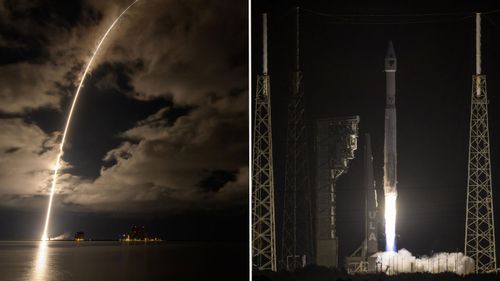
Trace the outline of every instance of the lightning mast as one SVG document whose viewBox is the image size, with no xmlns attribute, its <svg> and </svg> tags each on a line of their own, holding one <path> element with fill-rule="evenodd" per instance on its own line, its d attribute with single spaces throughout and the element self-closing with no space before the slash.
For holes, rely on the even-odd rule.
<svg viewBox="0 0 500 281">
<path fill-rule="evenodd" d="M 472 78 L 471 114 L 470 121 L 469 155 L 468 172 L 467 197 L 465 235 L 465 242 L 464 251 L 466 255 L 475 260 L 475 273 L 496 272 L 496 263 L 494 219 L 490 154 L 488 114 L 488 103 L 486 83 L 486 76 L 481 73 L 481 20 L 480 13 L 476 13 L 476 73 Z"/>
<path fill-rule="evenodd" d="M 258 76 L 257 81 L 257 90 L 255 98 L 255 118 L 253 134 L 253 156 L 252 179 L 253 188 L 252 195 L 252 234 L 253 266 L 261 270 L 269 270 L 276 271 L 275 220 L 274 195 L 274 186 L 272 146 L 271 101 L 269 79 L 267 64 L 267 14 L 263 13 L 263 74 Z"/>
<path fill-rule="evenodd" d="M 304 94 L 302 90 L 302 73 L 300 69 L 299 42 L 299 9 L 297 6 L 296 11 L 296 34 L 295 63 L 293 75 L 292 90 L 291 96 L 288 104 L 287 145 L 285 176 L 285 183 L 283 211 L 281 250 L 281 266 L 292 271 L 313 261 L 313 232 L 311 195 L 311 190 L 309 178 L 309 170 L 305 114 L 305 101 Z"/>
</svg>

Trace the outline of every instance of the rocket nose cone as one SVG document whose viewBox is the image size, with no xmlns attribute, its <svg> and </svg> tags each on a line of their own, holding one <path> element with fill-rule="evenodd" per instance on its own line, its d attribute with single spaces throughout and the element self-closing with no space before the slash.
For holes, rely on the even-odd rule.
<svg viewBox="0 0 500 281">
<path fill-rule="evenodd" d="M 396 58 L 396 56 L 393 45 L 392 41 L 389 41 L 388 47 L 386 55 L 386 59 L 391 59 Z"/>
<path fill-rule="evenodd" d="M 385 59 L 385 71 L 388 72 L 395 72 L 397 68 L 397 61 L 396 56 L 393 45 L 392 41 L 389 41 L 389 43 L 386 56 Z"/>
</svg>

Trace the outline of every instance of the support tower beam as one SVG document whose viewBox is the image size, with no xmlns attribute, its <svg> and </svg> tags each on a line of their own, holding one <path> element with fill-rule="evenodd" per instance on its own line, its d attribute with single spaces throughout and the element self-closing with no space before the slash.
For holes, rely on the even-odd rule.
<svg viewBox="0 0 500 281">
<path fill-rule="evenodd" d="M 299 9 L 297 6 L 296 21 L 296 39 L 295 68 L 293 74 L 293 78 L 292 91 L 288 106 L 287 143 L 286 165 L 285 172 L 285 188 L 284 192 L 282 229 L 281 250 L 280 264 L 282 268 L 292 271 L 313 262 L 313 233 L 312 212 L 307 140 L 305 113 L 305 100 L 301 82 L 302 80 L 302 73 L 300 69 L 299 56 Z"/>
<path fill-rule="evenodd" d="M 267 66 L 267 15 L 263 13 L 263 74 L 258 76 L 257 81 L 257 90 L 255 98 L 255 116 L 253 134 L 253 152 L 252 175 L 252 244 L 253 266 L 259 270 L 277 270 L 276 257 L 275 232 L 274 184 L 273 167 L 271 108 L 271 99 L 269 85 L 269 78 Z"/>
<path fill-rule="evenodd" d="M 491 171 L 488 115 L 488 103 L 486 83 L 486 76 L 481 74 L 480 29 L 480 13 L 476 14 L 476 74 L 472 78 L 472 85 L 469 148 L 469 152 L 466 217 L 464 253 L 475 260 L 475 273 L 496 272 L 496 256 L 493 201 Z"/>
</svg>

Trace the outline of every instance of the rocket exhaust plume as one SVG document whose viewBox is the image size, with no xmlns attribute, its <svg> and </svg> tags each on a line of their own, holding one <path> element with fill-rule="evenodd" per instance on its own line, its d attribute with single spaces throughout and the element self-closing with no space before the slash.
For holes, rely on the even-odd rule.
<svg viewBox="0 0 500 281">
<path fill-rule="evenodd" d="M 54 194 L 56 189 L 57 181 L 57 177 L 61 164 L 61 159 L 63 154 L 63 150 L 69 126 L 71 122 L 72 115 L 81 89 L 91 66 L 101 46 L 106 39 L 108 35 L 123 15 L 133 6 L 141 0 L 135 0 L 120 14 L 110 26 L 100 40 L 91 57 L 88 63 L 82 76 L 73 99 L 67 119 L 64 129 L 61 142 L 59 148 L 59 152 L 57 156 L 56 163 L 54 168 L 54 172 L 52 178 L 50 194 L 45 222 L 44 230 L 41 239 L 43 241 L 49 240 L 48 234 L 48 230 Z"/>
<path fill-rule="evenodd" d="M 396 207 L 397 193 L 385 193 L 385 223 L 386 245 L 386 251 L 393 252 L 396 250 L 395 239 L 396 216 L 397 212 Z"/>
<path fill-rule="evenodd" d="M 395 239 L 396 235 L 396 223 L 397 179 L 397 161 L 396 138 L 396 131 L 395 84 L 395 75 L 397 68 L 397 61 L 392 42 L 390 41 L 385 59 L 386 87 L 385 127 L 384 152 L 384 183 L 385 205 L 385 224 L 386 246 L 386 251 L 391 252 L 396 251 Z"/>
<path fill-rule="evenodd" d="M 371 256 L 376 258 L 378 266 L 377 271 L 380 272 L 384 272 L 388 275 L 395 275 L 401 273 L 445 273 L 445 272 L 463 275 L 473 273 L 475 266 L 473 259 L 459 252 L 451 252 L 453 253 L 444 252 L 436 253 L 431 256 L 414 256 L 407 249 L 402 249 L 397 252 L 379 252 Z"/>
</svg>

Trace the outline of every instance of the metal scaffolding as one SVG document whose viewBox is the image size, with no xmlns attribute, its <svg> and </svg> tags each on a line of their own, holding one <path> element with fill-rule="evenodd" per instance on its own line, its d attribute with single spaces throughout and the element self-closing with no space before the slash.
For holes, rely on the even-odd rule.
<svg viewBox="0 0 500 281">
<path fill-rule="evenodd" d="M 465 226 L 465 254 L 475 260 L 475 273 L 496 272 L 496 262 L 494 218 L 491 171 L 488 114 L 488 103 L 486 83 L 486 75 L 481 75 L 480 52 L 480 14 L 476 14 L 476 75 L 473 76 L 472 83 L 471 109 L 470 124 L 469 155 L 468 172 L 467 197 L 466 225 Z"/>
<path fill-rule="evenodd" d="M 301 85 L 302 77 L 302 73 L 299 66 L 299 8 L 297 8 L 296 19 L 296 47 L 295 68 L 293 78 L 292 93 L 288 105 L 287 144 L 284 197 L 280 264 L 282 268 L 292 271 L 313 262 L 313 237 L 312 233 L 313 229 L 312 216 L 311 193 L 309 174 L 308 152 L 305 113 L 305 100 Z"/>
<path fill-rule="evenodd" d="M 271 99 L 269 85 L 269 78 L 267 66 L 267 15 L 263 13 L 263 74 L 258 76 L 257 81 L 257 90 L 255 98 L 255 115 L 253 135 L 252 196 L 252 234 L 253 266 L 259 270 L 269 270 L 276 271 L 275 219 L 273 163 L 271 109 Z"/>
<path fill-rule="evenodd" d="M 315 260 L 318 265 L 329 267 L 338 267 L 338 239 L 336 231 L 336 219 L 337 215 L 336 204 L 336 182 L 340 176 L 348 171 L 350 160 L 354 159 L 354 153 L 357 149 L 357 144 L 359 116 L 349 116 L 336 118 L 320 119 L 316 121 L 316 166 L 315 213 L 315 236 L 316 248 L 315 252 L 316 256 Z"/>
</svg>

